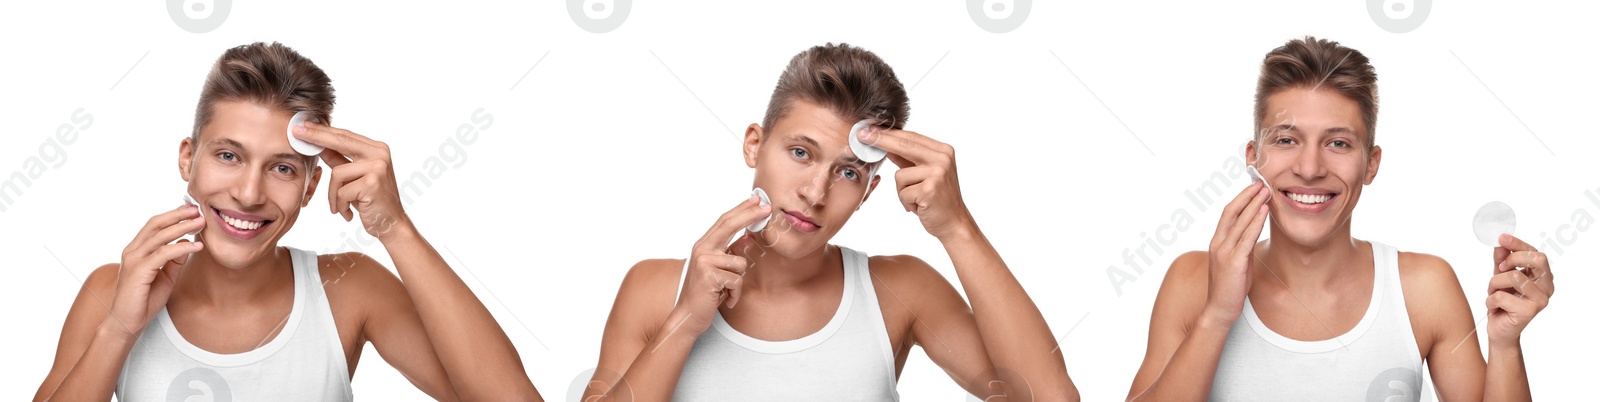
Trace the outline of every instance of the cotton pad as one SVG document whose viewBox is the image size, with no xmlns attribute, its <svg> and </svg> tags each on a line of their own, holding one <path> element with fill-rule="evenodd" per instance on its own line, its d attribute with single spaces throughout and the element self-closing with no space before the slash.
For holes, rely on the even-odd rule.
<svg viewBox="0 0 1600 402">
<path fill-rule="evenodd" d="M 1272 196 L 1275 192 L 1267 182 L 1262 174 L 1253 166 L 1247 166 L 1246 171 L 1252 179 L 1258 181 L 1262 182 L 1269 192 L 1269 196 L 1268 200 L 1271 200 Z"/>
<path fill-rule="evenodd" d="M 294 129 L 298 126 L 303 126 L 306 121 L 312 117 L 311 113 L 303 111 L 294 114 L 290 120 L 287 130 L 288 138 L 292 148 L 297 152 L 306 156 L 319 156 L 325 148 L 299 139 L 294 136 Z"/>
<path fill-rule="evenodd" d="M 199 209 L 200 205 L 189 193 L 185 192 L 183 196 L 183 201 L 188 205 L 194 205 Z M 205 215 L 202 208 L 200 214 L 200 219 L 205 219 Z M 188 234 L 195 235 L 201 231 L 198 229 Z"/>
<path fill-rule="evenodd" d="M 1515 213 L 1509 205 L 1499 201 L 1492 201 L 1483 205 L 1476 213 L 1473 220 L 1473 229 L 1475 234 L 1480 242 L 1491 247 L 1499 247 L 1498 238 L 1500 234 L 1508 234 L 1514 232 L 1516 225 Z"/>
<path fill-rule="evenodd" d="M 855 124 L 849 131 L 849 145 L 856 158 L 867 163 L 875 163 L 881 161 L 886 156 L 887 152 L 874 146 L 862 143 L 859 138 L 859 132 L 874 127 L 874 121 L 870 120 L 862 120 Z"/>
<path fill-rule="evenodd" d="M 747 230 L 753 233 L 760 233 L 766 226 L 772 215 L 770 214 L 757 222 L 750 224 L 747 228 Z M 769 197 L 762 188 L 755 188 L 752 192 L 752 194 L 758 197 L 762 206 L 767 206 L 771 204 Z"/>
</svg>

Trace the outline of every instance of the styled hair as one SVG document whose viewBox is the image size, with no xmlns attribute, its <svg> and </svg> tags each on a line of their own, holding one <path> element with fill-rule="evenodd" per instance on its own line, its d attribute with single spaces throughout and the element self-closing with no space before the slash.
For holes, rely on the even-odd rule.
<svg viewBox="0 0 1600 402">
<path fill-rule="evenodd" d="M 1266 103 L 1268 97 L 1281 91 L 1297 88 L 1308 88 L 1312 89 L 1329 88 L 1356 102 L 1359 107 L 1366 129 L 1365 146 L 1370 148 L 1374 144 L 1378 102 L 1377 76 L 1368 58 L 1358 51 L 1333 41 L 1308 36 L 1300 39 L 1294 39 L 1268 53 L 1263 61 L 1255 97 L 1255 127 L 1258 139 L 1263 128 L 1261 123 L 1267 116 Z"/>
<path fill-rule="evenodd" d="M 288 47 L 276 42 L 269 44 L 257 42 L 228 49 L 217 59 L 204 82 L 196 110 L 192 138 L 197 141 L 202 128 L 213 119 L 215 102 L 224 101 L 250 101 L 269 108 L 295 113 L 304 111 L 313 114 L 309 120 L 324 124 L 331 124 L 331 113 L 335 103 L 334 91 L 329 77 L 311 61 Z"/>
<path fill-rule="evenodd" d="M 781 75 L 771 97 L 762 125 L 769 129 L 792 110 L 794 101 L 801 100 L 821 105 L 847 120 L 877 119 L 883 125 L 899 129 L 903 128 L 909 116 L 909 100 L 905 89 L 890 66 L 872 52 L 843 43 L 828 44 L 808 49 L 794 56 Z"/>
</svg>

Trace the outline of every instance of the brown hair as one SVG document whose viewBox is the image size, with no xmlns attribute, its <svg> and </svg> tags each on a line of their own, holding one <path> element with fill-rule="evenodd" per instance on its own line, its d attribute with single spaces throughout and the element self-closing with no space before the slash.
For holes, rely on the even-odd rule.
<svg viewBox="0 0 1600 402">
<path fill-rule="evenodd" d="M 1255 98 L 1255 125 L 1258 140 L 1263 128 L 1261 123 L 1267 114 L 1266 103 L 1268 97 L 1283 90 L 1305 87 L 1314 89 L 1324 87 L 1331 88 L 1343 96 L 1356 102 L 1361 112 L 1366 129 L 1365 147 L 1373 147 L 1378 106 L 1377 76 L 1367 57 L 1355 49 L 1343 46 L 1334 41 L 1307 36 L 1300 39 L 1294 39 L 1268 53 L 1263 62 Z"/>
<path fill-rule="evenodd" d="M 882 123 L 897 129 L 903 128 L 909 116 L 909 100 L 905 89 L 892 70 L 881 58 L 869 51 L 842 43 L 836 45 L 830 43 L 808 49 L 794 56 L 780 77 L 771 97 L 762 125 L 770 130 L 777 120 L 787 115 L 792 108 L 793 101 L 799 99 L 818 104 L 853 122 L 862 119 L 879 119 Z"/>
<path fill-rule="evenodd" d="M 214 64 L 203 85 L 195 116 L 192 139 L 198 140 L 202 128 L 212 120 L 214 104 L 219 101 L 251 101 L 267 107 L 294 113 L 304 111 L 312 114 L 311 121 L 327 124 L 331 123 L 331 114 L 335 101 L 334 91 L 329 77 L 311 61 L 288 47 L 276 42 L 269 44 L 258 42 L 228 49 Z"/>
</svg>

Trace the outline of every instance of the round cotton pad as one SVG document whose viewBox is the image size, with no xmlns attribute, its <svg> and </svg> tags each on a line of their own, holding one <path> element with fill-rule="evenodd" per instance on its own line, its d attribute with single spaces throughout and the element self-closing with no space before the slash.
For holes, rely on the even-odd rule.
<svg viewBox="0 0 1600 402">
<path fill-rule="evenodd" d="M 1500 234 L 1508 234 L 1514 232 L 1516 225 L 1515 213 L 1509 205 L 1499 201 L 1492 201 L 1483 205 L 1476 213 L 1473 220 L 1473 230 L 1479 241 L 1484 244 L 1493 247 L 1499 247 L 1498 238 Z"/>
<path fill-rule="evenodd" d="M 1268 200 L 1271 200 L 1272 196 L 1275 192 L 1260 173 L 1254 166 L 1247 166 L 1246 171 L 1249 176 L 1254 180 L 1262 182 L 1269 192 L 1269 196 Z"/>
<path fill-rule="evenodd" d="M 303 155 L 310 156 L 316 156 L 321 154 L 324 148 L 320 146 L 301 140 L 295 137 L 293 132 L 295 127 L 303 125 L 305 121 L 311 118 L 311 113 L 302 111 L 294 114 L 289 122 L 287 130 L 288 138 L 292 148 L 297 152 Z"/>
<path fill-rule="evenodd" d="M 747 228 L 747 230 L 753 233 L 761 232 L 766 226 L 771 217 L 770 213 L 767 217 L 765 217 L 759 221 L 751 224 Z M 751 193 L 760 199 L 760 205 L 766 206 L 771 204 L 769 197 L 762 188 L 755 188 Z"/>
<path fill-rule="evenodd" d="M 190 205 L 194 205 L 198 208 L 200 205 L 189 193 L 185 192 L 183 196 L 183 200 L 186 204 Z M 203 219 L 206 217 L 202 209 L 200 213 L 200 218 Z M 200 230 L 195 231 L 188 233 L 191 235 L 199 234 Z"/>
<path fill-rule="evenodd" d="M 887 152 L 874 146 L 862 143 L 859 138 L 859 132 L 872 127 L 874 122 L 871 120 L 862 120 L 854 125 L 849 132 L 849 145 L 856 158 L 867 163 L 875 163 L 882 160 L 886 156 Z"/>
</svg>

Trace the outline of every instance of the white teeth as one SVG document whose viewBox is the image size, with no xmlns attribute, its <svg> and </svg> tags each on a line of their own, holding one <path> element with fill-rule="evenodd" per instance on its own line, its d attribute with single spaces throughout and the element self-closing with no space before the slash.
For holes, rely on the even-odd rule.
<svg viewBox="0 0 1600 402">
<path fill-rule="evenodd" d="M 1289 198 L 1297 202 L 1305 204 L 1318 204 L 1323 203 L 1332 198 L 1332 195 L 1326 194 L 1318 195 L 1314 195 L 1291 193 L 1287 193 Z"/>
<path fill-rule="evenodd" d="M 264 222 L 256 221 L 248 221 L 237 219 L 224 215 L 219 215 L 225 223 L 238 229 L 245 230 L 254 230 L 259 228 Z"/>
</svg>

